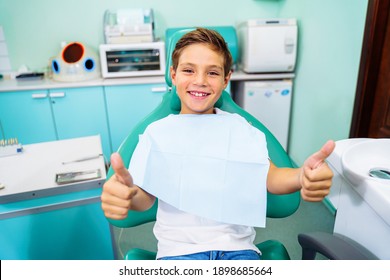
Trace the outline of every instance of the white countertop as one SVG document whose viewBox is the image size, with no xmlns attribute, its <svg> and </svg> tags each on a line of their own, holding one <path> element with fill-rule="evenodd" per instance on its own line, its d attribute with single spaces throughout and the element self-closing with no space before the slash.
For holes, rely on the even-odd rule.
<svg viewBox="0 0 390 280">
<path fill-rule="evenodd" d="M 39 90 L 46 89 L 69 88 L 91 87 L 98 86 L 110 86 L 115 85 L 138 84 L 165 83 L 165 79 L 164 76 L 151 76 L 147 77 L 122 78 L 108 79 L 96 79 L 85 81 L 65 82 L 61 82 L 50 79 L 28 80 L 23 81 L 11 80 L 0 80 L 0 92 L 18 91 L 25 90 Z"/>
<path fill-rule="evenodd" d="M 82 87 L 105 86 L 125 85 L 136 84 L 146 84 L 165 83 L 165 76 L 146 76 L 144 77 L 138 77 L 97 79 L 86 81 L 65 82 L 61 82 L 46 78 L 37 80 L 29 80 L 21 81 L 4 79 L 0 81 L 0 92 L 18 91 L 27 90 L 55 89 L 60 88 L 77 88 Z M 295 77 L 295 73 L 270 73 L 248 74 L 241 71 L 235 71 L 232 75 L 231 81 L 250 80 L 259 80 L 282 79 L 290 79 Z"/>
<path fill-rule="evenodd" d="M 23 152 L 15 155 L 0 157 L 0 180 L 6 187 L 0 190 L 0 203 L 9 202 L 41 197 L 69 192 L 101 187 L 101 182 L 105 180 L 106 174 L 104 159 L 102 155 L 102 150 L 100 136 L 93 136 L 77 138 L 26 145 L 23 146 Z M 56 174 L 59 173 L 95 170 L 100 169 L 101 174 L 100 178 L 87 181 L 66 184 L 60 185 L 56 183 Z M 88 157 L 92 159 L 82 161 L 63 164 L 65 162 L 81 159 Z"/>
</svg>

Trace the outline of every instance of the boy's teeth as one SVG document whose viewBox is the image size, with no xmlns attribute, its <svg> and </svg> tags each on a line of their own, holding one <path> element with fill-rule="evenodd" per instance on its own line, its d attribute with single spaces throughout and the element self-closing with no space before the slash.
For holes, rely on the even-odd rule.
<svg viewBox="0 0 390 280">
<path fill-rule="evenodd" d="M 206 96 L 208 94 L 196 92 L 192 92 L 192 94 L 198 97 L 202 96 Z"/>
</svg>

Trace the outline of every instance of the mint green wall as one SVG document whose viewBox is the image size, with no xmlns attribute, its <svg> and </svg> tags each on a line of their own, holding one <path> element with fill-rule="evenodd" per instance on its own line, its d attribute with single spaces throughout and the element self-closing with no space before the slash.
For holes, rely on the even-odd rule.
<svg viewBox="0 0 390 280">
<path fill-rule="evenodd" d="M 294 101 L 292 113 L 290 153 L 294 161 L 301 164 L 308 155 L 315 151 L 328 139 L 338 140 L 348 137 L 353 106 L 367 4 L 368 0 L 241 0 L 237 1 L 215 0 L 120 0 L 112 1 L 104 0 L 34 0 L 0 0 L 0 23 L 3 27 L 9 49 L 11 64 L 16 71 L 23 63 L 33 70 L 43 70 L 48 63 L 49 58 L 59 53 L 61 41 L 79 41 L 96 48 L 103 42 L 103 14 L 106 9 L 129 8 L 153 8 L 155 13 L 156 35 L 163 38 L 165 29 L 171 27 L 205 25 L 235 25 L 239 22 L 251 18 L 294 17 L 298 19 L 299 27 L 299 48 L 294 89 Z"/>
<path fill-rule="evenodd" d="M 339 140 L 349 137 L 349 133 L 356 87 L 368 0 L 286 0 L 280 7 L 280 17 L 295 16 L 299 22 L 299 37 L 298 56 L 294 88 L 290 142 L 290 155 L 298 164 L 302 164 L 305 158 L 317 150 L 329 139 Z"/>
</svg>

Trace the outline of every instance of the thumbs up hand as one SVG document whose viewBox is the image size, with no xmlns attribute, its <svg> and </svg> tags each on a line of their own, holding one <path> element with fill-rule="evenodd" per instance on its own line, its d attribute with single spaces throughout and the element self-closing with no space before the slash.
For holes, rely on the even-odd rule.
<svg viewBox="0 0 390 280">
<path fill-rule="evenodd" d="M 301 169 L 300 176 L 301 191 L 301 195 L 304 200 L 313 202 L 317 201 L 321 201 L 325 196 L 329 194 L 330 189 L 332 182 L 333 173 L 325 161 L 329 155 L 334 151 L 335 145 L 334 141 L 329 140 L 321 149 L 306 159 Z"/>
<path fill-rule="evenodd" d="M 117 152 L 111 155 L 111 166 L 115 172 L 110 179 L 103 185 L 103 189 L 101 197 L 102 204 L 102 208 L 106 217 L 109 218 L 119 220 L 126 218 L 129 210 L 143 211 L 149 209 L 155 203 L 155 197 L 146 192 L 138 186 L 133 183 L 133 179 L 127 168 L 124 165 L 122 158 Z"/>
<path fill-rule="evenodd" d="M 133 197 L 137 194 L 138 188 L 133 185 L 133 180 L 129 172 L 125 167 L 123 163 L 122 159 L 118 153 L 114 153 L 111 157 L 111 166 L 115 172 L 109 180 L 105 183 L 103 187 L 103 191 L 101 197 L 102 204 L 102 208 L 106 217 L 108 218 L 120 220 L 126 218 L 128 211 L 131 207 L 131 201 Z"/>
</svg>

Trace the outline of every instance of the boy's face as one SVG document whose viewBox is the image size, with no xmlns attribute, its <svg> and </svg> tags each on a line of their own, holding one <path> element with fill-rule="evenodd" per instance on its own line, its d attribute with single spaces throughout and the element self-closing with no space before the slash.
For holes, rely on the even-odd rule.
<svg viewBox="0 0 390 280">
<path fill-rule="evenodd" d="M 212 50 L 206 44 L 193 44 L 184 48 L 180 56 L 176 72 L 171 66 L 171 72 L 172 82 L 176 87 L 178 95 L 181 101 L 181 114 L 212 114 L 215 104 L 221 95 L 222 92 L 226 87 L 231 76 L 230 72 L 225 78 L 224 71 L 224 59 L 222 55 Z"/>
</svg>

